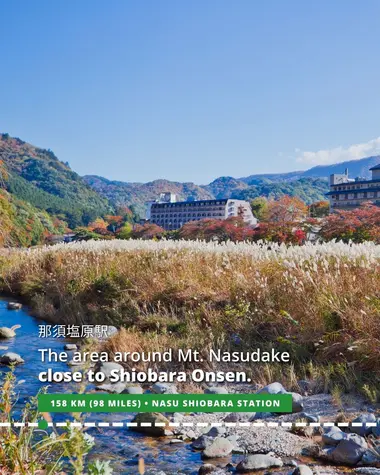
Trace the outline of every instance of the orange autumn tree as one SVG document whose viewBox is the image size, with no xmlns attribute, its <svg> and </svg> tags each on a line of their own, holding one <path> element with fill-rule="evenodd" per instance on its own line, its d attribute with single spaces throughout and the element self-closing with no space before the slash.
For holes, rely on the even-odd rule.
<svg viewBox="0 0 380 475">
<path fill-rule="evenodd" d="M 307 205 L 299 198 L 286 195 L 276 200 L 273 200 L 268 203 L 267 221 L 272 222 L 281 223 L 298 222 L 302 220 L 307 216 L 308 210 Z"/>
<path fill-rule="evenodd" d="M 96 229 L 102 229 L 107 230 L 108 224 L 105 220 L 101 218 L 98 218 L 93 221 L 89 223 L 88 228 L 90 231 L 94 231 Z"/>
<path fill-rule="evenodd" d="M 115 233 L 118 228 L 120 228 L 124 221 L 123 216 L 119 215 L 106 215 L 105 218 L 105 220 L 108 224 L 108 229 L 113 232 Z"/>
<path fill-rule="evenodd" d="M 254 239 L 287 244 L 303 244 L 306 239 L 306 233 L 304 229 L 304 222 L 307 216 L 308 208 L 306 204 L 299 198 L 286 195 L 276 200 L 272 200 L 268 202 L 267 209 L 265 216 L 265 220 L 259 222 L 258 226 L 255 230 Z"/>
<path fill-rule="evenodd" d="M 319 218 L 328 216 L 330 209 L 330 205 L 329 201 L 318 201 L 309 205 L 309 213 L 311 217 L 315 218 Z"/>
</svg>

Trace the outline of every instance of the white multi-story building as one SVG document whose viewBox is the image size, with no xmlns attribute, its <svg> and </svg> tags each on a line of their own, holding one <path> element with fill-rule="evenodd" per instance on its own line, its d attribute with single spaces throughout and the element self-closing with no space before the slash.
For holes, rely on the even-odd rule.
<svg viewBox="0 0 380 475">
<path fill-rule="evenodd" d="M 372 172 L 372 180 L 367 180 L 359 177 L 355 179 L 349 179 L 347 168 L 344 174 L 334 174 L 330 176 L 330 191 L 327 195 L 329 199 L 331 212 L 335 209 L 348 209 L 360 206 L 363 202 L 370 201 L 377 204 L 380 204 L 380 163 L 369 170 Z"/>
<path fill-rule="evenodd" d="M 166 230 L 173 230 L 181 228 L 185 223 L 205 219 L 216 219 L 223 220 L 228 218 L 241 216 L 248 226 L 257 226 L 257 220 L 253 215 L 249 202 L 243 200 L 231 199 L 204 200 L 196 201 L 188 201 L 178 202 L 171 195 L 170 200 L 151 202 L 148 203 L 147 216 L 151 223 L 155 223 Z"/>
</svg>

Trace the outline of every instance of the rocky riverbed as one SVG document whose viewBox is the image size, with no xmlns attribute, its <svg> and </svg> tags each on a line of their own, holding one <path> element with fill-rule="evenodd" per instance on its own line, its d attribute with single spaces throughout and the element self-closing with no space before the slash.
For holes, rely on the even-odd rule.
<svg viewBox="0 0 380 475">
<path fill-rule="evenodd" d="M 92 414 L 85 421 L 96 425 L 88 431 L 97 439 L 93 456 L 97 458 L 110 459 L 115 473 L 126 474 L 136 473 L 139 458 L 144 458 L 147 474 L 155 475 L 211 473 L 218 475 L 229 473 L 332 474 L 352 472 L 371 475 L 380 475 L 380 409 L 356 397 L 343 399 L 341 406 L 337 407 L 329 394 L 309 394 L 307 382 L 300 382 L 300 393 L 293 393 L 293 413 L 284 415 L 246 413 L 138 414 Z M 1 342 L 0 360 L 4 363 L 0 368 L 2 376 L 8 371 L 9 359 L 19 360 L 15 372 L 19 382 L 19 408 L 41 387 L 36 375 L 47 366 L 41 363 L 38 351 L 42 346 L 58 350 L 75 350 L 71 343 L 52 338 L 41 341 L 38 337 L 38 322 L 17 306 L 10 308 L 6 301 L 0 301 L 0 327 L 10 329 L 16 325 L 15 335 L 8 334 Z M 162 384 L 146 387 L 108 384 L 101 387 L 87 389 L 130 394 L 151 391 L 157 393 L 174 393 L 178 391 L 176 385 Z M 281 385 L 275 382 L 264 388 L 259 388 L 255 385 L 233 385 L 226 387 L 204 387 L 206 393 L 247 393 L 260 391 L 274 394 L 289 392 Z M 63 383 L 50 386 L 49 392 L 72 392 L 73 388 Z M 52 364 L 54 371 L 67 371 L 68 365 L 59 362 Z M 55 414 L 54 423 L 63 420 L 61 415 Z M 130 422 L 138 423 L 137 427 L 127 427 Z"/>
</svg>

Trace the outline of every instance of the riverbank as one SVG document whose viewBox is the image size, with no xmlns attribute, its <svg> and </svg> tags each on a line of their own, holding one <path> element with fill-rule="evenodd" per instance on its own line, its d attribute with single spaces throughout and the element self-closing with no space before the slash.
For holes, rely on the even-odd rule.
<svg viewBox="0 0 380 475">
<path fill-rule="evenodd" d="M 249 364 L 250 378 L 262 385 L 278 380 L 293 390 L 297 390 L 296 380 L 310 380 L 314 391 L 360 391 L 375 400 L 379 397 L 380 365 L 380 300 L 378 292 L 380 285 L 380 247 L 370 243 L 360 245 L 337 243 L 288 247 L 284 246 L 255 244 L 222 244 L 193 242 L 109 241 L 80 243 L 28 250 L 12 250 L 0 256 L 0 289 L 22 298 L 30 304 L 34 314 L 52 322 L 83 324 L 109 324 L 124 328 L 104 346 L 111 356 L 115 351 L 163 352 L 171 348 L 176 352 L 182 348 L 191 348 L 204 355 L 212 350 L 249 352 L 258 350 L 288 352 L 291 364 Z M 177 360 L 157 364 L 159 370 L 191 371 L 203 365 L 197 362 L 184 364 Z M 205 356 L 204 370 L 213 370 L 222 364 L 210 362 Z M 140 362 L 132 366 L 139 370 L 146 370 L 149 363 Z"/>
<path fill-rule="evenodd" d="M 139 458 L 145 458 L 145 475 L 158 475 L 179 473 L 192 475 L 215 472 L 215 475 L 225 475 L 233 469 L 238 471 L 246 461 L 258 464 L 249 455 L 264 454 L 264 459 L 260 459 L 260 463 L 268 464 L 267 468 L 254 472 L 259 474 L 275 472 L 279 475 L 286 475 L 296 470 L 293 466 L 307 464 L 312 473 L 336 475 L 348 471 L 340 466 L 329 466 L 335 459 L 323 457 L 323 446 L 331 452 L 337 449 L 329 443 L 321 444 L 321 434 L 330 432 L 331 427 L 324 427 L 324 423 L 337 424 L 343 421 L 368 420 L 380 416 L 379 408 L 363 398 L 345 395 L 339 400 L 334 396 L 325 394 L 309 395 L 310 388 L 304 380 L 298 384 L 304 384 L 302 395 L 296 396 L 295 414 L 282 415 L 251 413 L 228 413 L 202 414 L 195 412 L 187 414 L 166 414 L 159 417 L 160 422 L 167 421 L 169 430 L 145 426 L 138 432 L 126 425 L 133 420 L 140 420 L 137 414 L 93 414 L 86 417 L 86 422 L 95 426 L 85 431 L 95 438 L 94 450 L 88 455 L 88 463 L 95 458 L 105 461 L 110 461 L 115 473 L 126 474 L 136 473 Z M 15 372 L 19 382 L 18 390 L 21 407 L 41 388 L 35 376 L 39 369 L 43 369 L 38 353 L 41 341 L 38 337 L 38 321 L 31 317 L 23 310 L 7 310 L 6 301 L 0 302 L 0 320 L 2 325 L 21 324 L 16 337 L 4 341 L 12 350 L 20 353 L 26 363 L 16 366 Z M 204 390 L 209 393 L 255 393 L 258 389 L 257 383 L 211 387 L 205 385 Z M 178 391 L 175 386 L 162 383 L 129 389 L 161 393 Z M 375 433 L 369 432 L 362 441 L 361 459 L 367 452 L 370 456 L 376 440 Z M 44 346 L 60 351 L 65 347 L 65 340 L 51 338 L 44 341 Z M 72 385 L 55 384 L 50 387 L 50 392 L 71 392 L 76 390 Z M 341 430 L 341 438 L 349 437 L 352 430 L 358 434 L 363 428 L 352 428 L 350 424 Z M 65 364 L 55 362 L 52 366 L 53 371 L 62 371 L 70 368 Z M 285 391 L 279 383 L 274 383 L 266 391 Z M 52 414 L 52 421 L 56 423 L 66 419 L 66 415 Z M 376 459 L 372 458 L 369 466 L 375 470 Z M 368 465 L 361 463 L 361 469 L 365 470 Z M 98 386 L 97 391 L 107 390 Z M 351 459 L 345 459 L 350 466 Z M 211 453 L 212 457 L 207 457 L 207 453 Z M 92 393 L 93 388 L 86 389 Z"/>
</svg>

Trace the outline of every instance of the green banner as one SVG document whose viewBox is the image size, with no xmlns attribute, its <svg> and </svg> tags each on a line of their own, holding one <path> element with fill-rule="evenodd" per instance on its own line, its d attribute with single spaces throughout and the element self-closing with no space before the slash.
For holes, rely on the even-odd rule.
<svg viewBox="0 0 380 475">
<path fill-rule="evenodd" d="M 184 413 L 193 412 L 270 412 L 285 413 L 292 412 L 292 396 L 288 394 L 269 395 L 265 394 L 212 394 L 165 394 L 161 395 L 151 394 L 136 395 L 118 394 L 43 394 L 38 396 L 38 408 L 40 412 L 60 412 L 64 413 L 79 412 L 130 412 L 180 412 Z"/>
</svg>

